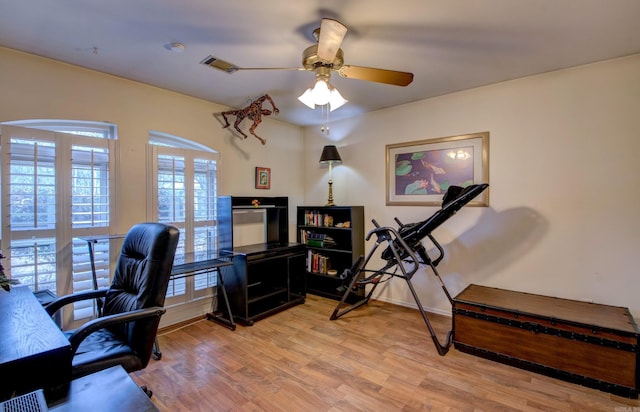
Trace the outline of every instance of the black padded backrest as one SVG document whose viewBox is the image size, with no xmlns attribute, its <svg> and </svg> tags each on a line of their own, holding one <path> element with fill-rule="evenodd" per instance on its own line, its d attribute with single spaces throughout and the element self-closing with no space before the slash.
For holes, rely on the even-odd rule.
<svg viewBox="0 0 640 412">
<path fill-rule="evenodd" d="M 490 185 L 484 183 L 470 185 L 464 188 L 457 186 L 451 186 L 447 191 L 443 197 L 442 207 L 431 216 L 423 221 L 413 224 L 407 225 L 398 233 L 409 246 L 412 246 L 419 242 L 452 216 L 464 206 L 476 197 Z M 391 257 L 388 253 L 385 257 Z"/>
<path fill-rule="evenodd" d="M 483 183 L 481 184 L 473 184 L 463 188 L 456 186 L 451 186 L 444 195 L 441 209 L 421 224 L 423 233 L 430 233 L 436 228 L 446 221 L 464 206 L 476 197 L 490 185 Z"/>
<path fill-rule="evenodd" d="M 154 222 L 135 224 L 128 232 L 124 240 L 112 283 L 105 297 L 104 310 L 104 316 L 157 306 L 163 307 L 179 237 L 178 229 L 170 225 Z M 110 330 L 124 340 L 147 362 L 150 357 L 160 318 L 149 318 L 122 325 L 113 326 Z"/>
</svg>

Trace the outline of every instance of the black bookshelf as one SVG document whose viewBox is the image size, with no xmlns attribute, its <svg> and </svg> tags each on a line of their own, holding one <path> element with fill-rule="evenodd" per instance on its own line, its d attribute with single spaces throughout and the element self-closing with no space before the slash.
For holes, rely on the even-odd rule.
<svg viewBox="0 0 640 412">
<path fill-rule="evenodd" d="M 364 206 L 297 206 L 297 242 L 305 245 L 306 251 L 306 285 L 307 293 L 313 294 L 337 300 L 342 299 L 342 294 L 337 289 L 343 284 L 340 275 L 344 270 L 350 268 L 359 257 L 364 254 Z M 364 295 L 364 288 L 355 294 L 351 293 L 351 298 L 356 299 Z"/>
</svg>

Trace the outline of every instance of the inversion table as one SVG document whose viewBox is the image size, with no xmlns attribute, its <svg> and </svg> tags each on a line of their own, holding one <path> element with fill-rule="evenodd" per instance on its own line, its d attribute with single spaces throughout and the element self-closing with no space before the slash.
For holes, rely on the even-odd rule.
<svg viewBox="0 0 640 412">
<path fill-rule="evenodd" d="M 428 265 L 438 279 L 443 290 L 449 301 L 453 306 L 453 300 L 449 293 L 436 268 L 444 256 L 444 250 L 432 235 L 432 231 L 438 227 L 452 216 L 460 209 L 485 190 L 489 185 L 485 183 L 471 185 L 464 188 L 457 186 L 451 186 L 444 195 L 441 209 L 425 220 L 420 222 L 405 225 L 395 217 L 398 228 L 382 227 L 374 220 L 372 220 L 374 227 L 366 236 L 367 241 L 375 234 L 376 240 L 366 257 L 360 256 L 350 269 L 345 269 L 340 276 L 343 282 L 339 290 L 343 295 L 330 318 L 334 320 L 355 309 L 367 303 L 378 285 L 395 277 L 403 278 L 407 283 L 439 354 L 444 356 L 448 351 L 452 341 L 452 331 L 448 332 L 446 341 L 444 345 L 440 343 L 412 284 L 411 279 L 421 264 Z M 387 246 L 382 252 L 381 257 L 384 262 L 381 268 L 372 270 L 367 267 L 371 258 L 380 246 Z M 351 293 L 368 285 L 373 285 L 363 299 L 352 304 L 346 304 L 347 299 Z M 425 238 L 429 238 L 438 251 L 438 257 L 432 260 L 421 241 Z"/>
</svg>

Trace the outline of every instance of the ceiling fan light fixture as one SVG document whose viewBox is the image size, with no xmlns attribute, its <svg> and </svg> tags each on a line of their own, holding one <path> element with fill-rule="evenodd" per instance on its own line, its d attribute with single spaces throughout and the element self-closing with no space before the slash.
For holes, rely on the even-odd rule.
<svg viewBox="0 0 640 412">
<path fill-rule="evenodd" d="M 330 111 L 337 109 L 342 106 L 346 103 L 348 102 L 348 100 L 343 98 L 343 97 L 340 93 L 336 88 L 332 88 L 330 92 L 330 99 L 329 101 Z"/>
<path fill-rule="evenodd" d="M 307 88 L 304 93 L 298 97 L 299 102 L 300 101 L 307 106 L 312 109 L 315 109 L 315 105 L 312 94 L 312 88 Z"/>
<path fill-rule="evenodd" d="M 331 112 L 348 102 L 348 100 L 344 99 L 337 89 L 330 84 L 324 77 L 318 77 L 311 88 L 309 88 L 297 99 L 310 108 L 315 110 L 315 106 L 322 106 L 328 104 Z"/>
<path fill-rule="evenodd" d="M 321 78 L 316 81 L 312 89 L 312 96 L 316 105 L 325 105 L 329 103 L 330 95 L 330 90 L 329 85 L 327 81 Z"/>
</svg>

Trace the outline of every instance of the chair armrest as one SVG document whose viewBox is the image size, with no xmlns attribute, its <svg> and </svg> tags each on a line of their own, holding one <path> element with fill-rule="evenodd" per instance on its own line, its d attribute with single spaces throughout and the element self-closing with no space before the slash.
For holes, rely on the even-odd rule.
<svg viewBox="0 0 640 412">
<path fill-rule="evenodd" d="M 86 323 L 74 331 L 68 338 L 69 341 L 72 347 L 72 356 L 74 356 L 81 342 L 89 335 L 97 330 L 113 325 L 125 323 L 140 319 L 151 317 L 160 317 L 166 312 L 165 308 L 156 306 L 144 309 L 133 310 L 133 311 L 109 315 L 94 319 Z"/>
<path fill-rule="evenodd" d="M 108 289 L 105 288 L 103 289 L 82 291 L 67 295 L 59 297 L 55 299 L 45 306 L 45 309 L 50 316 L 52 316 L 61 308 L 68 304 L 84 300 L 100 298 L 106 296 Z"/>
</svg>

